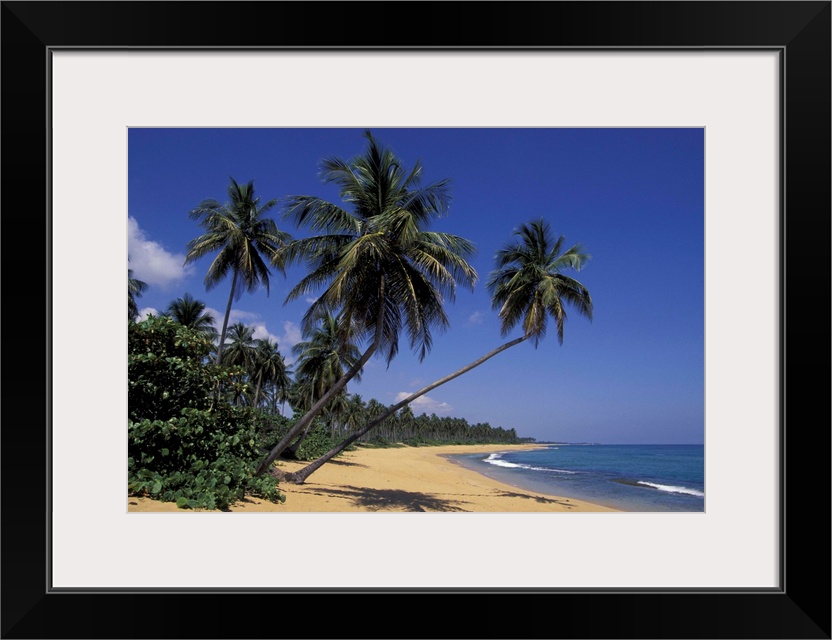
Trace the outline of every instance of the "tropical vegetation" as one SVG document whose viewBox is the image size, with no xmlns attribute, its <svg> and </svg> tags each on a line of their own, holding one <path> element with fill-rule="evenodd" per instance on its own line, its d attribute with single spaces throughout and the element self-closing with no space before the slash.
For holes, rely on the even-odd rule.
<svg viewBox="0 0 832 640">
<path fill-rule="evenodd" d="M 223 367 L 205 360 L 213 344 L 205 334 L 182 325 L 170 317 L 151 317 L 128 326 L 128 489 L 133 494 L 146 494 L 164 501 L 171 501 L 184 508 L 223 509 L 249 494 L 277 502 L 284 499 L 274 478 L 255 476 L 256 466 L 262 457 L 262 445 L 269 432 L 253 408 L 236 406 L 213 392 L 219 387 L 229 395 L 242 395 L 246 384 L 242 370 L 235 367 Z"/>
<path fill-rule="evenodd" d="M 211 290 L 231 274 L 232 282 L 216 353 L 216 363 L 221 362 L 232 304 L 239 299 L 244 291 L 252 292 L 262 285 L 268 294 L 270 287 L 270 264 L 283 272 L 283 263 L 277 251 L 290 239 L 289 234 L 278 229 L 275 221 L 265 216 L 277 203 L 276 198 L 261 204 L 259 196 L 255 196 L 253 180 L 242 186 L 231 177 L 228 189 L 229 202 L 223 204 L 213 199 L 205 199 L 188 214 L 199 222 L 206 232 L 188 243 L 185 264 L 216 252 L 204 279 L 206 289 Z"/>
<path fill-rule="evenodd" d="M 510 240 L 498 249 L 486 283 L 504 338 L 519 327 L 522 334 L 390 406 L 349 392 L 348 383 L 361 380 L 366 363 L 376 355 L 390 364 L 404 339 L 420 362 L 430 354 L 434 333 L 450 327 L 444 304 L 453 300 L 458 286 L 473 288 L 479 277 L 470 262 L 476 247 L 463 237 L 431 229 L 448 212 L 449 180 L 422 185 L 422 163 L 409 168 L 369 132 L 365 132 L 366 149 L 353 159 L 327 158 L 321 164 L 323 182 L 338 186 L 342 205 L 311 195 L 289 196 L 283 205 L 284 217 L 310 233 L 294 239 L 266 215 L 276 209 L 276 199 L 261 204 L 251 182 L 241 186 L 232 177 L 226 205 L 207 199 L 189 213 L 206 231 L 188 244 L 187 263 L 213 254 L 204 281 L 209 290 L 230 274 L 232 282 L 221 330 L 217 332 L 204 304 L 186 293 L 172 302 L 164 314 L 138 322 L 135 298 L 148 288 L 128 270 L 129 358 L 128 474 L 131 492 L 174 501 L 181 507 L 225 508 L 249 493 L 280 502 L 279 482 L 303 482 L 316 470 L 351 447 L 483 443 L 517 444 L 531 439 L 519 437 L 515 429 L 468 423 L 464 418 L 415 415 L 411 405 L 426 393 L 459 377 L 506 350 L 527 341 L 537 348 L 552 323 L 561 345 L 568 311 L 592 320 L 593 303 L 588 289 L 568 272 L 582 270 L 590 256 L 580 244 L 568 245 L 542 217 L 517 226 Z M 285 301 L 316 295 L 303 319 L 303 340 L 291 347 L 292 370 L 276 341 L 254 338 L 254 328 L 239 321 L 228 326 L 232 302 L 263 285 L 268 295 L 271 266 L 284 273 L 289 265 L 303 265 L 307 273 L 289 290 Z M 290 475 L 274 464 L 284 457 L 308 462 L 306 466 Z"/>
<path fill-rule="evenodd" d="M 422 186 L 422 163 L 407 171 L 403 162 L 366 131 L 367 147 L 364 153 L 349 161 L 335 157 L 322 161 L 323 182 L 336 184 L 346 208 L 311 195 L 290 196 L 286 213 L 299 227 L 308 226 L 314 235 L 292 241 L 277 252 L 277 264 L 303 263 L 311 270 L 287 295 L 287 301 L 323 289 L 303 319 L 306 326 L 319 318 L 321 313 L 338 313 L 341 330 L 351 339 L 368 345 L 356 362 L 317 400 L 262 462 L 258 470 L 262 474 L 345 385 L 358 374 L 377 350 L 388 363 L 398 354 L 400 335 L 403 331 L 421 361 L 432 347 L 432 329 L 444 330 L 450 325 L 442 301 L 454 299 L 457 283 L 473 288 L 478 275 L 467 261 L 476 251 L 472 243 L 456 235 L 428 230 L 429 224 L 447 212 L 449 202 L 448 179 Z"/>
</svg>

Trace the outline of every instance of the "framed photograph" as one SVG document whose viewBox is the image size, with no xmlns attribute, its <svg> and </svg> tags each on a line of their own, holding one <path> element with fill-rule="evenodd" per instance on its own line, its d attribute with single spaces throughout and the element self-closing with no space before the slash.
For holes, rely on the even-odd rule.
<svg viewBox="0 0 832 640">
<path fill-rule="evenodd" d="M 2 635 L 9 638 L 188 637 L 333 637 L 830 638 L 829 512 L 830 20 L 830 2 L 549 2 L 387 3 L 339 2 L 77 3 L 3 2 L 4 171 L 5 424 L 3 454 Z M 686 513 L 466 514 L 197 514 L 129 512 L 125 506 L 126 337 L 123 322 L 123 269 L 128 253 L 128 163 L 163 161 L 129 156 L 130 130 L 202 130 L 207 128 L 407 131 L 544 130 L 699 131 L 704 139 L 704 410 L 705 508 Z M 20 331 L 12 320 L 24 307 L 44 340 L 11 339 Z M 156 183 L 158 208 L 172 187 Z"/>
</svg>

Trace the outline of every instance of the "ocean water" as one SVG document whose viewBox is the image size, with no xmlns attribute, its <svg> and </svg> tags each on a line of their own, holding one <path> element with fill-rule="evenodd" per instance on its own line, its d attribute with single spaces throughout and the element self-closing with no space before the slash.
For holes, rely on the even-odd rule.
<svg viewBox="0 0 832 640">
<path fill-rule="evenodd" d="M 553 444 L 540 449 L 469 455 L 452 455 L 448 458 L 468 468 L 507 484 L 536 492 L 582 500 L 630 512 L 703 512 L 705 499 L 704 474 L 704 445 L 615 445 L 593 444 Z"/>
</svg>

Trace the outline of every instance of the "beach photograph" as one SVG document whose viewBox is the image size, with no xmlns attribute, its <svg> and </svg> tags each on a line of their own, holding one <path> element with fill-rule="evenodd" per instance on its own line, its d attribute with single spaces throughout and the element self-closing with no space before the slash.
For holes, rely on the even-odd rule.
<svg viewBox="0 0 832 640">
<path fill-rule="evenodd" d="M 347 10 L 324 15 L 306 3 L 265 6 L 251 3 L 256 34 L 230 29 L 227 8 L 209 3 L 189 12 L 175 3 L 101 11 L 80 5 L 43 12 L 24 4 L 8 8 L 8 41 L 32 73 L 17 73 L 10 184 L 46 203 L 44 275 L 7 280 L 21 314 L 45 301 L 45 356 L 38 358 L 46 376 L 45 429 L 25 420 L 9 425 L 7 449 L 33 490 L 7 491 L 10 590 L 3 610 L 10 635 L 35 637 L 347 635 L 390 635 L 390 615 L 361 618 L 355 602 L 509 602 L 563 604 L 548 635 L 568 637 L 825 637 L 829 599 L 816 585 L 818 540 L 829 536 L 814 510 L 787 508 L 828 466 L 813 456 L 826 442 L 793 434 L 817 401 L 816 384 L 794 377 L 821 314 L 811 310 L 794 323 L 788 296 L 814 280 L 787 269 L 786 256 L 821 257 L 829 171 L 817 154 L 828 75 L 828 5 L 606 6 L 606 31 L 583 19 L 594 12 L 587 4 L 482 8 L 485 28 L 467 26 L 451 12 L 409 12 L 396 45 L 352 24 L 369 18 Z M 463 620 L 485 637 L 521 637 L 538 623 L 491 612 Z M 438 615 L 404 616 L 405 635 L 441 637 Z M 122 334 L 120 315 L 118 264 L 128 267 L 128 326 Z M 291 604 L 312 599 L 329 614 L 308 624 Z M 272 615 L 222 615 L 242 597 Z M 170 623 L 134 611 L 145 600 L 175 613 Z M 45 473 L 22 472 L 23 453 L 45 453 Z M 14 134 L 37 127 L 34 143 Z"/>
<path fill-rule="evenodd" d="M 705 512 L 705 129 L 697 127 L 560 128 L 281 128 L 128 128 L 128 354 L 127 511 L 131 513 L 470 513 Z"/>
</svg>

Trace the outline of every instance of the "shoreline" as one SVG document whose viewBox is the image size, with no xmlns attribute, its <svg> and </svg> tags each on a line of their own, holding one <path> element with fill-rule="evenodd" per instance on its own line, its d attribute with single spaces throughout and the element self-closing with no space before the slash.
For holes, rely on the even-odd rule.
<svg viewBox="0 0 832 640">
<path fill-rule="evenodd" d="M 445 457 L 449 455 L 486 453 L 535 449 L 547 446 L 538 444 L 516 445 L 448 445 L 417 447 L 365 448 L 345 452 L 320 468 L 303 484 L 279 483 L 279 489 L 287 496 L 284 504 L 276 504 L 250 496 L 228 508 L 230 512 L 264 513 L 399 512 L 478 512 L 501 513 L 546 512 L 615 512 L 619 510 L 564 496 L 555 496 L 527 490 L 495 480 Z M 200 510 L 180 510 L 174 503 L 166 503 L 151 499 L 128 496 L 128 512 L 166 512 L 193 513 Z M 304 467 L 308 462 L 279 460 L 280 468 L 290 472 Z"/>
</svg>

